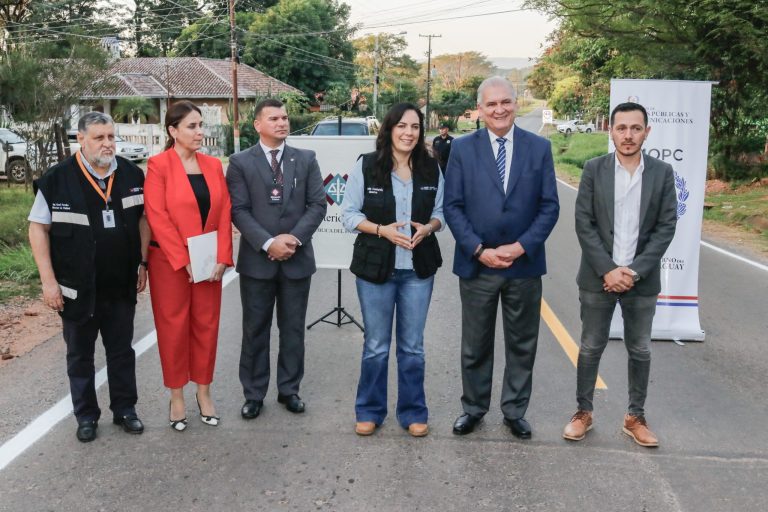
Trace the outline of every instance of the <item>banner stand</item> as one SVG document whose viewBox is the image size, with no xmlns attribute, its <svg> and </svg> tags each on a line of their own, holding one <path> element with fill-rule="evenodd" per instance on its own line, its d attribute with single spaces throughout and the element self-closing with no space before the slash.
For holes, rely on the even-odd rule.
<svg viewBox="0 0 768 512">
<path fill-rule="evenodd" d="M 364 328 L 356 321 L 354 317 L 345 310 L 341 303 L 341 269 L 338 269 L 337 280 L 337 306 L 327 313 L 307 326 L 307 331 L 320 322 L 327 323 L 340 327 L 347 324 L 354 323 L 360 330 L 364 332 Z M 337 314 L 336 321 L 327 320 L 328 317 Z M 344 317 L 347 320 L 343 321 Z"/>
</svg>

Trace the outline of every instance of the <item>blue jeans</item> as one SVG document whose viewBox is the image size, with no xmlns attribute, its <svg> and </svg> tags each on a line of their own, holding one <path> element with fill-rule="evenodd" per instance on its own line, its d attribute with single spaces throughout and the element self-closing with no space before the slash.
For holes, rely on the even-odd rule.
<svg viewBox="0 0 768 512">
<path fill-rule="evenodd" d="M 396 352 L 398 372 L 398 396 L 396 413 L 398 421 L 404 429 L 413 423 L 427 423 L 428 417 L 424 388 L 425 361 L 423 346 L 423 335 L 435 276 L 420 280 L 413 270 L 402 270 L 396 269 L 388 281 L 382 284 L 376 284 L 357 278 L 356 283 L 365 329 L 361 369 L 355 406 L 357 422 L 370 421 L 380 426 L 387 414 L 387 382 L 388 362 L 392 332 L 393 315 L 396 309 Z"/>
</svg>

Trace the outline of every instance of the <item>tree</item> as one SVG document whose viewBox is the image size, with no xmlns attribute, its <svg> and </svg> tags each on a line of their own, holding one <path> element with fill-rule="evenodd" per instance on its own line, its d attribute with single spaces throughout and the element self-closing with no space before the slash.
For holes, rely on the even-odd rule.
<svg viewBox="0 0 768 512">
<path fill-rule="evenodd" d="M 761 132 L 761 125 L 752 120 L 768 117 L 768 54 L 765 35 L 768 31 L 768 6 L 748 0 L 733 0 L 726 2 L 715 0 L 672 0 L 661 3 L 650 0 L 617 0 L 602 3 L 589 0 L 528 0 L 526 6 L 540 9 L 561 20 L 561 30 L 575 43 L 572 49 L 579 58 L 570 62 L 569 67 L 586 79 L 586 71 L 592 71 L 590 81 L 607 81 L 608 77 L 713 80 L 719 82 L 713 90 L 711 150 L 730 162 L 735 162 L 743 152 L 759 151 L 762 147 L 757 141 L 768 135 Z M 568 47 L 557 51 L 564 56 L 568 54 Z"/>
<path fill-rule="evenodd" d="M 125 122 L 136 123 L 147 122 L 148 119 L 157 115 L 157 109 L 152 101 L 143 97 L 126 97 L 118 100 L 112 112 L 112 117 L 118 122 L 122 121 Z"/>
<path fill-rule="evenodd" d="M 581 82 L 577 76 L 569 76 L 555 83 L 552 93 L 549 99 L 549 104 L 560 116 L 573 117 L 580 116 L 583 112 L 585 100 L 584 93 Z"/>
<path fill-rule="evenodd" d="M 355 63 L 358 67 L 357 76 L 357 83 L 362 92 L 373 97 L 373 83 L 375 72 L 375 58 L 378 57 L 379 95 L 379 107 L 393 104 L 402 101 L 416 101 L 419 96 L 416 83 L 419 77 L 420 65 L 406 53 L 407 43 L 401 35 L 383 33 L 378 35 L 378 53 L 376 49 L 376 36 L 372 34 L 353 40 L 353 44 L 356 50 Z"/>
<path fill-rule="evenodd" d="M 354 49 L 349 39 L 355 28 L 349 26 L 349 6 L 334 0 L 282 0 L 258 16 L 248 30 L 243 61 L 303 91 L 309 96 L 318 91 L 324 90 L 334 82 L 353 83 L 356 67 L 353 62 Z"/>
<path fill-rule="evenodd" d="M 138 56 L 167 56 L 174 47 L 177 39 L 184 29 L 204 16 L 203 11 L 197 0 L 135 0 L 135 8 L 131 22 L 136 50 Z"/>
<path fill-rule="evenodd" d="M 14 128 L 29 142 L 27 160 L 34 163 L 33 168 L 40 171 L 49 167 L 51 143 L 59 136 L 70 105 L 77 103 L 82 92 L 102 76 L 107 68 L 107 57 L 99 46 L 73 43 L 71 53 L 67 59 L 49 59 L 39 54 L 41 50 L 33 45 L 10 51 L 0 59 L 0 104 L 8 108 L 15 124 Z"/>
<path fill-rule="evenodd" d="M 29 9 L 32 0 L 17 0 L 15 1 L 6 1 L 0 2 L 0 48 L 5 47 L 12 47 L 15 39 L 14 34 L 23 27 L 22 22 L 32 13 Z"/>
<path fill-rule="evenodd" d="M 455 130 L 458 124 L 458 120 L 468 109 L 472 109 L 476 104 L 476 98 L 471 94 L 465 91 L 445 91 L 441 94 L 440 101 L 431 103 L 430 108 L 442 121 L 448 123 L 451 129 Z"/>
<path fill-rule="evenodd" d="M 448 54 L 437 56 L 432 58 L 432 63 L 438 86 L 442 89 L 455 91 L 461 89 L 464 81 L 467 77 L 479 76 L 485 78 L 493 74 L 494 70 L 493 64 L 488 60 L 486 56 L 478 52 L 471 51 L 454 54 Z"/>
<path fill-rule="evenodd" d="M 209 14 L 183 29 L 177 40 L 174 55 L 179 56 L 189 56 L 222 59 L 231 59 L 230 32 L 230 24 L 228 18 Z M 236 24 L 235 39 L 239 54 L 244 47 L 246 38 L 248 33 L 246 29 L 257 19 L 259 13 L 253 12 L 235 12 Z"/>
</svg>

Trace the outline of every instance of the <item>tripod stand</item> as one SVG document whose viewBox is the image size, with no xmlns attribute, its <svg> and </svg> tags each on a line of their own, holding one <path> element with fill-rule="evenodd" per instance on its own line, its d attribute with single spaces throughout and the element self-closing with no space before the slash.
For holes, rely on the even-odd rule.
<svg viewBox="0 0 768 512">
<path fill-rule="evenodd" d="M 328 323 L 340 327 L 347 324 L 354 323 L 362 332 L 365 329 L 356 321 L 354 317 L 347 312 L 341 303 L 341 269 L 338 269 L 337 280 L 337 305 L 332 310 L 313 322 L 307 326 L 307 331 L 319 322 Z M 332 315 L 336 314 L 336 321 L 326 319 Z"/>
</svg>

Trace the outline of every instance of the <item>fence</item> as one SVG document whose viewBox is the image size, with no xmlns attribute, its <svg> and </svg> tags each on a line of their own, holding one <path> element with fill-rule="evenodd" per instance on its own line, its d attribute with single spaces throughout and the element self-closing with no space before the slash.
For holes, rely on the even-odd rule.
<svg viewBox="0 0 768 512">
<path fill-rule="evenodd" d="M 151 156 L 164 150 L 167 136 L 163 127 L 157 124 L 129 124 L 117 123 L 115 126 L 117 135 L 128 142 L 141 144 L 147 147 Z M 206 126 L 204 135 L 203 144 L 206 153 L 211 155 L 218 156 L 225 154 L 226 147 L 226 143 L 223 136 L 224 132 L 221 126 Z"/>
</svg>

